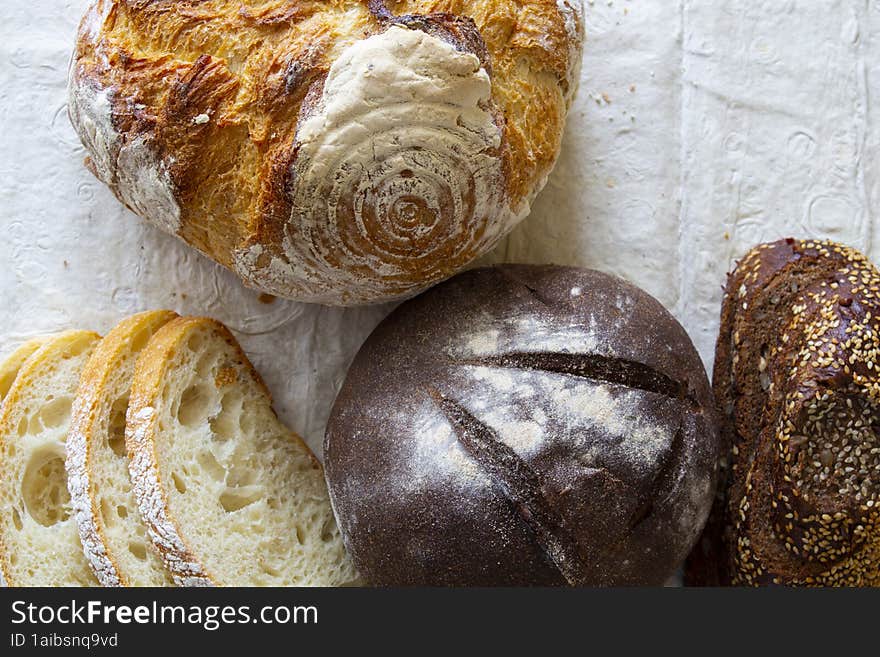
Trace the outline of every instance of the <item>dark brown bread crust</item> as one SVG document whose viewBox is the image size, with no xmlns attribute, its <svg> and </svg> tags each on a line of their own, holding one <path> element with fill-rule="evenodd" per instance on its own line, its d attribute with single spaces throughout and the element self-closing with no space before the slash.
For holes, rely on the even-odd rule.
<svg viewBox="0 0 880 657">
<path fill-rule="evenodd" d="M 595 271 L 563 267 L 510 265 L 466 272 L 401 306 L 375 330 L 355 359 L 333 409 L 325 440 L 325 465 L 335 511 L 347 545 L 360 572 L 374 585 L 630 585 L 663 583 L 684 558 L 700 532 L 711 504 L 719 446 L 711 392 L 701 361 L 685 331 L 655 299 L 621 280 Z"/>
<path fill-rule="evenodd" d="M 684 582 L 693 585 L 880 585 L 880 536 L 876 503 L 880 485 L 880 456 L 877 359 L 880 274 L 861 254 L 835 243 L 788 239 L 755 247 L 729 276 L 722 312 L 713 383 L 723 422 L 722 433 L 725 455 L 716 503 L 701 541 L 688 559 Z"/>
</svg>

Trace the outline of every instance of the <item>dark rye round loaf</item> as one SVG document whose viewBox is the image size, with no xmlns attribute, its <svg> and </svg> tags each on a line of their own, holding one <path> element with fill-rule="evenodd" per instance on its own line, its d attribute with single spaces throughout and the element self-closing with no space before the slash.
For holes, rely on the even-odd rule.
<svg viewBox="0 0 880 657">
<path fill-rule="evenodd" d="M 702 364 L 686 332 L 654 298 L 622 280 L 592 270 L 547 266 L 510 265 L 469 271 L 400 306 L 377 328 L 357 355 L 332 411 L 325 440 L 326 470 L 335 511 L 347 546 L 361 574 L 373 585 L 634 585 L 663 583 L 682 562 L 702 529 L 712 502 L 719 445 L 711 390 Z"/>
<path fill-rule="evenodd" d="M 725 455 L 717 499 L 703 537 L 687 561 L 685 582 L 696 585 L 880 585 L 880 497 L 880 370 L 880 273 L 857 251 L 833 242 L 786 240 L 756 246 L 728 277 L 714 372 L 714 388 L 723 420 L 722 432 Z"/>
</svg>

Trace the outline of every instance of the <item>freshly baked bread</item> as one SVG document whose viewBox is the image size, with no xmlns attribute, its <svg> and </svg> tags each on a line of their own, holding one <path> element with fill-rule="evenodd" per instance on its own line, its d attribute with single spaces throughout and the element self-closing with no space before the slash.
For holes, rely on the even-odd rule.
<svg viewBox="0 0 880 657">
<path fill-rule="evenodd" d="M 272 411 L 269 393 L 229 331 L 215 320 L 180 317 L 159 330 L 139 357 L 129 405 L 126 434 L 133 488 L 151 540 L 179 585 L 343 585 L 355 579 L 356 572 L 348 559 L 334 521 L 320 465 L 300 438 L 283 426 Z"/>
<path fill-rule="evenodd" d="M 83 553 L 75 521 L 71 515 L 65 467 L 65 447 L 72 405 L 81 372 L 100 336 L 83 331 L 70 331 L 51 338 L 31 355 L 22 366 L 4 402 L 0 416 L 0 518 L 0 573 L 8 586 L 89 586 L 98 584 Z"/>
<path fill-rule="evenodd" d="M 100 583 L 105 586 L 170 586 L 173 582 L 161 559 L 151 547 L 131 489 L 125 440 L 125 418 L 137 356 L 158 329 L 176 316 L 173 312 L 160 310 L 142 313 L 121 321 L 98 345 L 82 373 L 72 412 L 72 420 L 67 442 L 68 485 L 73 509 L 84 551 Z"/>
<path fill-rule="evenodd" d="M 38 337 L 27 341 L 14 350 L 0 365 L 0 407 L 2 407 L 2 403 L 11 388 L 20 369 L 30 356 L 40 347 L 44 344 L 47 338 L 43 337 Z"/>
<path fill-rule="evenodd" d="M 469 271 L 400 306 L 375 330 L 356 357 L 332 411 L 325 440 L 325 464 L 332 499 L 342 533 L 357 568 L 369 583 L 379 585 L 603 585 L 662 584 L 677 569 L 697 539 L 711 506 L 719 445 L 711 391 L 701 360 L 683 328 L 655 299 L 624 281 L 592 270 L 513 265 Z"/>
<path fill-rule="evenodd" d="M 836 243 L 790 240 L 760 245 L 747 254 L 728 278 L 716 354 L 714 389 L 724 420 L 725 478 L 703 537 L 687 562 L 686 584 L 880 586 L 880 326 L 880 273 L 860 253 Z"/>
<path fill-rule="evenodd" d="M 558 155 L 565 118 L 578 79 L 583 33 L 581 0 L 97 0 L 82 21 L 70 74 L 70 117 L 89 154 L 89 167 L 130 209 L 234 271 L 250 286 L 282 297 L 332 304 L 353 305 L 407 296 L 451 275 L 487 251 L 529 211 L 531 202 L 544 185 Z"/>
</svg>

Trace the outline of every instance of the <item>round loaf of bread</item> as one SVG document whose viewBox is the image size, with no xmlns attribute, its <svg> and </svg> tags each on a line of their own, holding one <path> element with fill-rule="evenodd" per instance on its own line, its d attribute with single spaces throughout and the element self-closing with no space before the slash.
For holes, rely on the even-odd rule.
<svg viewBox="0 0 880 657">
<path fill-rule="evenodd" d="M 362 575 L 374 585 L 642 585 L 663 583 L 683 560 L 702 529 L 712 501 L 719 444 L 711 391 L 701 360 L 683 328 L 655 299 L 624 281 L 595 271 L 563 267 L 510 265 L 469 271 L 402 305 L 377 328 L 357 355 L 332 411 L 325 440 L 325 464 L 334 508 L 348 549 Z"/>
<path fill-rule="evenodd" d="M 236 272 L 250 286 L 277 296 L 336 305 L 355 305 L 409 296 L 455 273 L 488 250 L 529 212 L 530 204 L 545 183 L 558 155 L 566 115 L 576 86 L 583 36 L 581 0 L 96 0 L 81 23 L 70 75 L 69 113 L 88 153 L 90 169 L 134 212 Z"/>
</svg>

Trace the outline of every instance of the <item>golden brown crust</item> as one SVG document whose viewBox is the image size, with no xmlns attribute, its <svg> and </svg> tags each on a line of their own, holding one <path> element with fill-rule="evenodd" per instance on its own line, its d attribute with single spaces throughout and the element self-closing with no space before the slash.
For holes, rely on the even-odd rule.
<svg viewBox="0 0 880 657">
<path fill-rule="evenodd" d="M 133 382 L 126 422 L 126 448 L 129 453 L 131 478 L 143 519 L 148 528 L 151 541 L 179 586 L 213 586 L 217 582 L 198 561 L 196 556 L 183 539 L 180 530 L 168 511 L 168 504 L 160 478 L 158 461 L 153 438 L 155 415 L 153 411 L 167 377 L 167 368 L 191 329 L 213 320 L 189 317 L 181 317 L 171 321 L 157 331 L 139 357 Z M 227 330 L 217 322 L 217 329 Z"/>
<path fill-rule="evenodd" d="M 30 356 L 46 342 L 49 338 L 44 336 L 31 339 L 21 345 L 10 354 L 6 358 L 0 365 L 0 406 L 11 388 L 18 373 L 21 368 Z"/>
<path fill-rule="evenodd" d="M 67 467 L 72 504 L 85 554 L 102 586 L 131 586 L 130 577 L 120 567 L 116 557 L 108 547 L 105 524 L 100 511 L 100 494 L 97 483 L 93 478 L 91 465 L 96 449 L 105 449 L 102 437 L 95 434 L 101 425 L 100 413 L 108 402 L 104 397 L 107 385 L 121 359 L 133 350 L 131 343 L 142 336 L 151 334 L 161 326 L 176 317 L 175 312 L 159 310 L 141 313 L 123 320 L 100 342 L 82 373 L 74 407 L 67 443 Z"/>
<path fill-rule="evenodd" d="M 171 321 L 158 330 L 139 357 L 132 388 L 126 425 L 126 445 L 130 458 L 130 474 L 142 516 L 149 530 L 150 539 L 179 586 L 216 586 L 220 580 L 208 571 L 188 544 L 170 512 L 159 470 L 159 463 L 154 436 L 158 415 L 154 412 L 168 378 L 169 369 L 175 362 L 175 355 L 196 331 L 206 331 L 226 342 L 236 355 L 236 366 L 258 386 L 262 394 L 271 399 L 268 389 L 229 330 L 221 323 L 209 318 L 181 317 Z M 233 375 L 224 370 L 219 375 L 216 385 L 231 383 Z M 308 451 L 301 439 L 293 433 L 293 437 Z"/>
<path fill-rule="evenodd" d="M 71 75 L 71 117 L 90 153 L 92 169 L 129 207 L 243 276 L 246 282 L 271 293 L 306 300 L 352 304 L 405 295 L 454 272 L 485 251 L 515 223 L 548 176 L 558 154 L 567 109 L 576 80 L 582 34 L 578 0 L 533 0 L 525 3 L 508 0 L 328 0 L 320 2 L 280 0 L 152 0 L 97 0 L 81 24 Z M 491 77 L 491 103 L 484 108 L 492 114 L 502 137 L 497 156 L 501 161 L 503 196 L 512 211 L 504 220 L 478 215 L 462 236 L 441 232 L 422 244 L 409 244 L 406 257 L 385 254 L 383 226 L 366 226 L 363 240 L 345 233 L 318 258 L 322 267 L 376 280 L 362 289 L 349 280 L 335 280 L 307 260 L 305 273 L 268 274 L 272 257 L 300 273 L 299 255 L 293 258 L 283 240 L 291 218 L 292 188 L 297 187 L 298 128 L 318 108 L 328 71 L 347 47 L 395 26 L 422 31 L 477 57 Z M 354 264 L 336 252 L 351 248 L 364 256 Z M 238 262 L 240 252 L 258 247 L 246 266 Z M 307 225 L 292 239 L 309 240 Z M 345 214 L 339 222 L 361 221 Z"/>
</svg>

